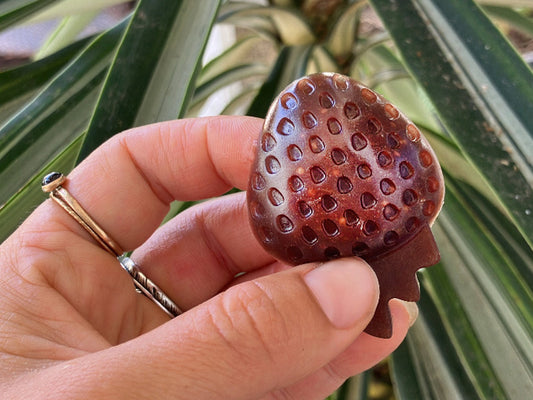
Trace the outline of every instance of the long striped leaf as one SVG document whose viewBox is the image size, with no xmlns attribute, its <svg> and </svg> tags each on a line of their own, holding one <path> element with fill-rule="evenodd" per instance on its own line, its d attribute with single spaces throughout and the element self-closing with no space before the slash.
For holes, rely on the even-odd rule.
<svg viewBox="0 0 533 400">
<path fill-rule="evenodd" d="M 407 0 L 399 7 L 396 2 L 385 0 L 370 0 L 385 24 L 411 72 L 425 90 L 443 121 L 467 157 L 481 173 L 513 217 L 527 241 L 533 246 L 533 132 L 533 73 L 486 16 L 472 0 Z"/>
<path fill-rule="evenodd" d="M 93 38 L 85 38 L 74 43 L 58 51 L 43 59 L 8 70 L 0 72 L 0 107 L 30 92 L 43 86 L 49 80 L 63 67 L 75 57 Z"/>
<path fill-rule="evenodd" d="M 2 183 L 2 190 L 0 194 L 0 205 L 2 205 L 40 170 L 41 166 L 49 162 L 69 143 L 86 129 L 87 123 L 98 94 L 98 88 L 104 76 L 112 54 L 126 24 L 124 22 L 96 39 L 76 58 L 68 65 L 29 103 L 0 128 L 0 179 Z M 22 208 L 19 213 L 26 213 Z"/>
<path fill-rule="evenodd" d="M 184 114 L 192 91 L 204 48 L 218 8 L 218 2 L 207 0 L 198 0 L 193 2 L 170 0 L 158 1 L 142 0 L 138 5 L 132 20 L 124 36 L 116 57 L 111 67 L 90 124 L 84 145 L 80 154 L 80 160 L 114 134 L 130 127 L 178 117 Z"/>
<path fill-rule="evenodd" d="M 6 29 L 14 24 L 27 18 L 33 14 L 49 6 L 58 0 L 5 0 L 0 3 L 0 31 Z"/>
<path fill-rule="evenodd" d="M 286 46 L 281 51 L 270 74 L 261 87 L 258 94 L 250 106 L 247 115 L 264 118 L 273 99 L 292 81 L 306 74 L 309 60 L 312 53 L 312 46 L 303 45 L 301 46 Z"/>
</svg>

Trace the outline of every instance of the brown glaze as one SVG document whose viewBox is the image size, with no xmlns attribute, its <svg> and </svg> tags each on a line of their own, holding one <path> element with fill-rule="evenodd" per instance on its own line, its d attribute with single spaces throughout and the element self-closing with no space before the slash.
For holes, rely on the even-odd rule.
<svg viewBox="0 0 533 400">
<path fill-rule="evenodd" d="M 360 256 L 369 262 L 378 275 L 381 291 L 380 305 L 366 332 L 381 337 L 390 337 L 392 331 L 387 303 L 393 296 L 414 302 L 419 296 L 415 270 L 438 262 L 438 253 L 429 228 L 442 206 L 444 191 L 442 172 L 433 151 L 419 130 L 395 107 L 378 94 L 345 76 L 325 73 L 311 75 L 293 82 L 279 95 L 270 108 L 260 137 L 256 159 L 251 173 L 248 195 L 251 222 L 257 237 L 263 246 L 278 259 L 291 264 L 299 264 L 347 256 Z"/>
</svg>

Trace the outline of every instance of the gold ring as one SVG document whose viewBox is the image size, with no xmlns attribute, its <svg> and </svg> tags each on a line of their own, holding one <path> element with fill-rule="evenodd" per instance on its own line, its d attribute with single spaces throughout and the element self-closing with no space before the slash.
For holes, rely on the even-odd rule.
<svg viewBox="0 0 533 400">
<path fill-rule="evenodd" d="M 90 216 L 74 197 L 62 186 L 66 179 L 62 173 L 56 172 L 48 173 L 43 179 L 42 184 L 42 190 L 45 192 L 71 216 L 107 251 L 117 258 L 124 270 L 128 272 L 133 279 L 136 289 L 154 302 L 172 318 L 182 313 L 175 303 L 154 283 L 143 274 L 133 260 L 125 255 L 122 249 Z"/>
</svg>

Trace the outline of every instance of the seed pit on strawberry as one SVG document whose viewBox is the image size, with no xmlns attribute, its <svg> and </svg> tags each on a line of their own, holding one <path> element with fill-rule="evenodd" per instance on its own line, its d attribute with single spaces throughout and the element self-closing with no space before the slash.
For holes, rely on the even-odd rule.
<svg viewBox="0 0 533 400">
<path fill-rule="evenodd" d="M 315 153 L 319 153 L 325 150 L 325 144 L 319 136 L 312 136 L 309 140 L 309 146 L 312 152 Z"/>
<path fill-rule="evenodd" d="M 346 194 L 352 191 L 353 189 L 353 185 L 351 181 L 348 177 L 343 176 L 338 178 L 337 185 L 337 190 L 342 194 Z"/>
<path fill-rule="evenodd" d="M 288 158 L 292 161 L 297 161 L 301 160 L 303 154 L 301 149 L 296 145 L 292 144 L 294 145 L 290 145 L 287 149 Z"/>
<path fill-rule="evenodd" d="M 387 151 L 381 151 L 378 155 L 378 163 L 380 167 L 384 168 L 392 164 L 393 159 L 392 158 L 391 154 Z"/>
<path fill-rule="evenodd" d="M 357 174 L 361 180 L 362 178 L 363 180 L 371 177 L 372 175 L 372 170 L 370 166 L 368 164 L 364 163 L 365 164 L 360 164 L 357 168 Z"/>
<path fill-rule="evenodd" d="M 248 201 L 252 226 L 259 241 L 275 257 L 292 265 L 354 255 L 363 257 L 374 269 L 380 282 L 380 298 L 376 314 L 365 331 L 379 337 L 389 337 L 393 332 L 387 302 L 394 297 L 412 301 L 417 299 L 419 294 L 415 276 L 416 269 L 437 263 L 438 253 L 429 228 L 442 206 L 444 187 L 442 173 L 433 151 L 418 129 L 398 109 L 372 90 L 341 74 L 313 74 L 298 80 L 287 87 L 272 104 L 259 139 L 256 159 L 250 177 Z"/>
<path fill-rule="evenodd" d="M 342 126 L 339 121 L 335 118 L 331 117 L 333 118 L 328 119 L 327 123 L 328 129 L 331 134 L 336 135 L 342 132 Z"/>
<path fill-rule="evenodd" d="M 390 195 L 394 193 L 396 189 L 396 187 L 393 181 L 387 178 L 385 178 L 380 182 L 380 186 L 381 192 L 385 195 Z"/>
<path fill-rule="evenodd" d="M 359 222 L 359 218 L 356 212 L 350 209 L 346 209 L 348 210 L 345 210 L 344 215 L 345 223 L 349 226 L 353 225 Z"/>
<path fill-rule="evenodd" d="M 344 113 L 346 117 L 350 120 L 357 118 L 360 114 L 360 112 L 359 108 L 356 104 L 351 102 L 347 102 L 344 107 Z"/>
<path fill-rule="evenodd" d="M 302 228 L 302 235 L 306 243 L 306 244 L 311 245 L 315 244 L 318 240 L 318 236 L 314 230 L 305 224 Z"/>
<path fill-rule="evenodd" d="M 351 142 L 354 149 L 354 150 L 359 151 L 364 149 L 367 145 L 367 140 L 363 134 L 358 132 L 358 133 L 353 134 L 351 138 Z"/>
<path fill-rule="evenodd" d="M 319 102 L 322 108 L 327 109 L 328 109 L 334 106 L 335 105 L 335 101 L 334 99 L 329 93 L 325 92 L 321 94 L 319 98 Z"/>
<path fill-rule="evenodd" d="M 343 150 L 336 148 L 332 150 L 331 155 L 333 161 L 336 165 L 340 165 L 346 162 L 347 157 Z"/>
</svg>

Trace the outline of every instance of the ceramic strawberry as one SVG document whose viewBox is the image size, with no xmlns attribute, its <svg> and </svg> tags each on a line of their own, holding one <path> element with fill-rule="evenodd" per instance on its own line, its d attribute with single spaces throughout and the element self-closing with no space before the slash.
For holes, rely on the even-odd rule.
<svg viewBox="0 0 533 400">
<path fill-rule="evenodd" d="M 417 127 L 380 95 L 349 78 L 338 74 L 320 73 L 302 78 L 290 84 L 275 100 L 269 109 L 259 141 L 256 159 L 252 169 L 248 191 L 248 202 L 253 230 L 264 248 L 280 260 L 293 265 L 355 255 L 363 258 L 375 269 L 380 285 L 380 300 L 373 319 L 366 329 L 369 334 L 380 337 L 391 337 L 392 327 L 388 303 L 392 297 L 414 302 L 420 298 L 416 270 L 438 263 L 439 254 L 430 229 L 441 208 L 444 194 L 443 176 L 435 154 Z"/>
</svg>

